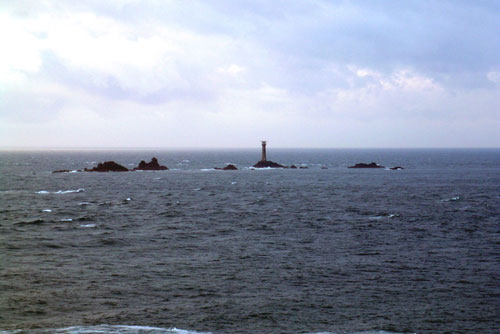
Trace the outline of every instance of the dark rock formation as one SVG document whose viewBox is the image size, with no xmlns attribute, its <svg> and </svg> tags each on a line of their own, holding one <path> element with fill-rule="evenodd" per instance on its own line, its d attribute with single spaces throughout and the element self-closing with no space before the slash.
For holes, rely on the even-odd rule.
<svg viewBox="0 0 500 334">
<path fill-rule="evenodd" d="M 372 162 L 368 164 L 364 163 L 358 163 L 353 166 L 349 166 L 348 168 L 384 168 L 386 167 L 376 164 L 378 163 Z"/>
<path fill-rule="evenodd" d="M 329 169 L 325 166 L 322 166 L 321 169 Z"/>
<path fill-rule="evenodd" d="M 293 165 L 292 164 L 289 168 L 293 169 L 297 169 L 297 166 Z"/>
<path fill-rule="evenodd" d="M 138 167 L 137 167 L 132 170 L 167 170 L 169 169 L 165 166 L 159 165 L 158 161 L 156 157 L 153 157 L 149 163 L 147 163 L 143 160 L 139 163 Z"/>
<path fill-rule="evenodd" d="M 404 168 L 405 167 L 397 166 L 395 167 L 391 167 L 390 170 L 403 170 Z"/>
<path fill-rule="evenodd" d="M 72 171 L 69 170 L 56 170 L 51 173 L 68 173 Z"/>
<path fill-rule="evenodd" d="M 90 169 L 85 168 L 84 171 L 89 172 L 124 172 L 129 171 L 128 169 L 120 165 L 113 161 L 107 161 L 103 163 L 99 163 L 97 167 Z"/>
<path fill-rule="evenodd" d="M 227 166 L 223 168 L 216 167 L 213 169 L 218 170 L 238 170 L 238 169 L 235 165 L 229 164 Z"/>
<path fill-rule="evenodd" d="M 267 160 L 263 161 L 260 161 L 256 163 L 253 167 L 256 168 L 286 168 L 286 167 L 275 162 Z"/>
<path fill-rule="evenodd" d="M 235 166 L 231 164 L 229 164 L 225 167 L 221 169 L 224 170 L 237 170 L 239 169 Z"/>
<path fill-rule="evenodd" d="M 306 166 L 300 166 L 299 169 L 308 169 L 308 167 Z"/>
</svg>

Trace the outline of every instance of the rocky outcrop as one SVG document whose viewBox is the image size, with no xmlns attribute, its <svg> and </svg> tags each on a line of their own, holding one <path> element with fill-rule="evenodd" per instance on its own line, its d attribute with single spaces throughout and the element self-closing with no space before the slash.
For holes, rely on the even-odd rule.
<svg viewBox="0 0 500 334">
<path fill-rule="evenodd" d="M 141 161 L 137 167 L 132 170 L 168 170 L 168 167 L 160 165 L 156 157 L 153 157 L 149 163 L 147 163 L 143 160 Z"/>
<path fill-rule="evenodd" d="M 120 165 L 113 161 L 107 161 L 103 163 L 100 163 L 95 167 L 91 169 L 85 168 L 84 171 L 87 172 L 125 172 L 129 171 L 128 169 L 123 166 Z"/>
<path fill-rule="evenodd" d="M 272 161 L 267 160 L 263 161 L 262 160 L 258 162 L 252 167 L 257 168 L 286 168 L 286 167 L 282 165 Z"/>
<path fill-rule="evenodd" d="M 238 169 L 235 165 L 231 164 L 229 164 L 223 168 L 214 168 L 217 170 L 238 170 Z"/>
<path fill-rule="evenodd" d="M 67 173 L 71 172 L 71 170 L 67 170 L 66 169 L 62 170 L 56 170 L 51 173 Z"/>
<path fill-rule="evenodd" d="M 349 166 L 348 168 L 384 168 L 386 167 L 376 164 L 378 163 L 372 162 L 368 164 L 364 163 L 358 163 L 353 166 Z"/>
<path fill-rule="evenodd" d="M 390 170 L 402 170 L 405 168 L 400 166 L 394 166 L 396 167 L 391 167 Z"/>
</svg>

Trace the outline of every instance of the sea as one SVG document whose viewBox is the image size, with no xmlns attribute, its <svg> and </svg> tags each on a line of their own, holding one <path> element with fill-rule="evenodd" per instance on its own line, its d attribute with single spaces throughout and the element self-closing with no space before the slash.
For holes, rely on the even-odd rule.
<svg viewBox="0 0 500 334">
<path fill-rule="evenodd" d="M 297 169 L 251 169 L 260 158 L 260 150 L 86 150 L 0 151 L 0 334 L 257 334 L 271 333 L 296 334 L 500 333 L 500 149 L 268 149 L 268 159 L 286 165 L 296 164 Z M 110 159 L 130 169 L 155 157 L 170 170 L 98 173 L 76 172 Z M 403 166 L 404 170 L 346 168 L 360 162 L 375 162 L 386 167 Z M 239 167 L 236 171 L 214 170 L 230 163 Z M 73 172 L 51 173 L 64 168 Z"/>
</svg>

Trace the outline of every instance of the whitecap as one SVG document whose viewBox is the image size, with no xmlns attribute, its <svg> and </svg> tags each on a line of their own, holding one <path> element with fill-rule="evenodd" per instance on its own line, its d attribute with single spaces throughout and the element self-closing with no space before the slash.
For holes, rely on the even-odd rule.
<svg viewBox="0 0 500 334">
<path fill-rule="evenodd" d="M 61 194 L 74 193 L 78 193 L 86 191 L 83 189 L 85 188 L 78 188 L 80 189 L 72 190 L 60 190 L 56 192 L 53 193 L 57 194 Z"/>
<path fill-rule="evenodd" d="M 233 185 L 238 183 L 234 181 L 230 183 Z"/>
<path fill-rule="evenodd" d="M 200 188 L 195 188 L 194 191 L 198 191 L 202 189 Z"/>
<path fill-rule="evenodd" d="M 42 190 L 37 192 L 39 194 L 47 194 L 51 193 L 48 191 Z"/>
<path fill-rule="evenodd" d="M 174 327 L 172 328 L 165 328 L 145 326 L 121 325 L 98 325 L 96 326 L 76 326 L 57 329 L 55 331 L 56 334 L 93 334 L 97 333 L 116 334 L 138 334 L 142 333 L 169 334 L 213 334 L 210 332 L 201 332 L 190 330 L 179 329 Z M 13 331 L 8 334 L 15 334 Z M 52 329 L 49 333 L 53 333 Z"/>
<path fill-rule="evenodd" d="M 71 218 L 63 218 L 65 219 L 61 219 L 58 221 L 63 222 L 71 222 L 74 220 Z"/>
<path fill-rule="evenodd" d="M 444 199 L 440 200 L 443 202 L 453 201 L 457 201 L 460 200 L 460 196 L 455 196 L 450 198 Z"/>
<path fill-rule="evenodd" d="M 82 224 L 84 225 L 80 225 L 80 227 L 85 228 L 92 228 L 96 227 L 96 224 Z"/>
<path fill-rule="evenodd" d="M 210 169 L 201 169 L 201 171 L 205 172 L 209 171 L 213 171 L 216 169 L 212 168 L 208 168 Z"/>
<path fill-rule="evenodd" d="M 131 201 L 133 199 L 129 197 L 129 198 L 126 199 L 126 201 Z"/>
<path fill-rule="evenodd" d="M 43 209 L 42 212 L 46 212 L 49 213 L 53 211 L 50 209 Z"/>
</svg>

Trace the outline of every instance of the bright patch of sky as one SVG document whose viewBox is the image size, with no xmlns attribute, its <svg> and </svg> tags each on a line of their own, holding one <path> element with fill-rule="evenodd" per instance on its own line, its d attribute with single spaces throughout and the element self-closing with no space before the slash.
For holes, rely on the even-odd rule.
<svg viewBox="0 0 500 334">
<path fill-rule="evenodd" d="M 268 140 L 273 147 L 500 147 L 500 4 L 496 1 L 221 1 L 144 1 L 21 1 L 0 2 L 0 147 L 259 147 L 259 140 Z"/>
</svg>

